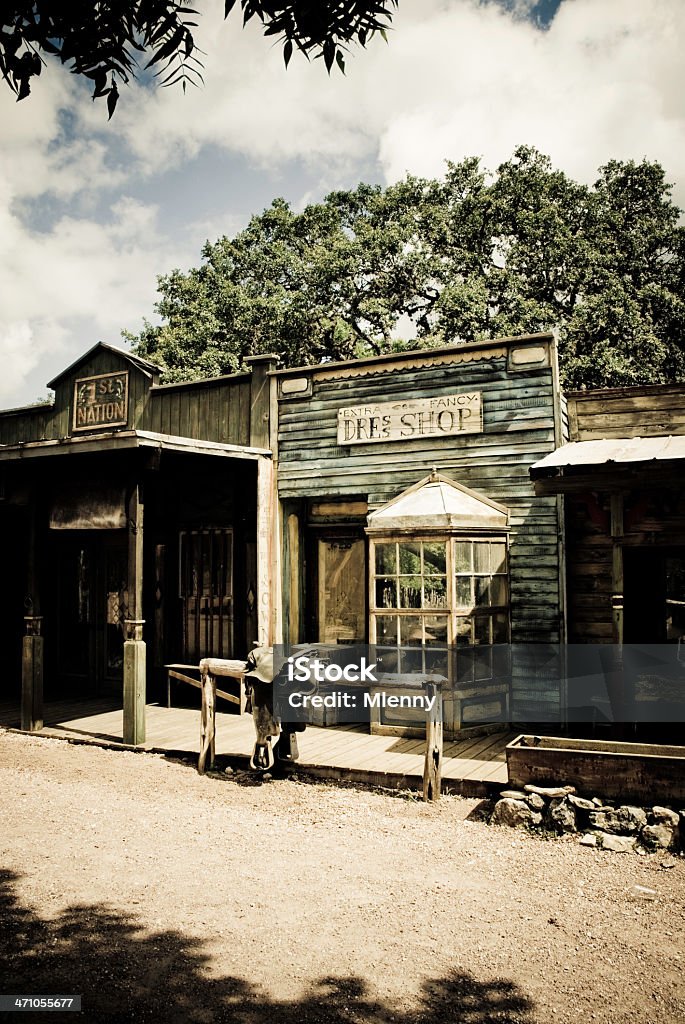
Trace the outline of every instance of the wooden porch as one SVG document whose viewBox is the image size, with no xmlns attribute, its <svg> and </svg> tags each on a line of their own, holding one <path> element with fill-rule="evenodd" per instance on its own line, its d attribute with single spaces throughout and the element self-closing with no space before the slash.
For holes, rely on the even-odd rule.
<svg viewBox="0 0 685 1024">
<path fill-rule="evenodd" d="M 370 735 L 365 726 L 310 727 L 298 737 L 300 755 L 296 770 L 322 778 L 352 781 L 395 788 L 421 789 L 424 764 L 425 738 Z M 504 748 L 517 734 L 510 730 L 457 741 L 445 742 L 442 772 L 443 790 L 469 796 L 485 796 L 508 782 Z M 38 735 L 129 749 L 122 742 L 123 714 L 121 707 L 104 700 L 46 702 L 44 709 L 44 728 Z M 200 748 L 200 710 L 147 704 L 147 742 L 138 749 L 170 754 L 198 755 Z M 216 756 L 223 762 L 245 767 L 255 741 L 251 716 L 216 712 Z M 19 728 L 19 705 L 0 703 L 0 728 Z"/>
</svg>

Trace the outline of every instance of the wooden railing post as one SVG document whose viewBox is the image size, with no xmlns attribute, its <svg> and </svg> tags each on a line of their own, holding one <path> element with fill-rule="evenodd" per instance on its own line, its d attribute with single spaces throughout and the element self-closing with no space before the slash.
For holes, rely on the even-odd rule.
<svg viewBox="0 0 685 1024">
<path fill-rule="evenodd" d="M 423 794 L 424 800 L 434 802 L 440 798 L 443 745 L 443 721 L 442 692 L 441 687 L 433 683 L 426 683 L 426 694 L 429 700 L 433 698 L 431 707 L 427 714 L 426 727 L 426 748 L 423 781 Z"/>
</svg>

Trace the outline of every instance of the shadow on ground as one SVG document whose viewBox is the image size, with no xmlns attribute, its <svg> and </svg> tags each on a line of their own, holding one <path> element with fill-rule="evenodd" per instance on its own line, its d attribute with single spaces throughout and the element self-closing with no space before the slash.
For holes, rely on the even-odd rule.
<svg viewBox="0 0 685 1024">
<path fill-rule="evenodd" d="M 0 872 L 0 991 L 5 994 L 83 995 L 82 1014 L 31 1012 L 31 1022 L 69 1020 L 182 1024 L 201 1022 L 224 1024 L 392 1024 L 531 1024 L 532 1004 L 518 987 L 505 979 L 482 983 L 465 974 L 456 973 L 424 983 L 415 1010 L 407 1013 L 375 998 L 363 978 L 321 978 L 296 1002 L 280 1002 L 257 988 L 247 979 L 233 976 L 208 977 L 208 945 L 174 931 L 150 933 L 131 915 L 119 915 L 101 906 L 73 906 L 56 921 L 44 920 L 21 904 L 16 892 L 19 876 L 10 872 Z M 274 970 L 288 973 L 288 962 L 274 963 Z M 15 1013 L 0 1013 L 0 1020 L 18 1020 Z M 409 981 L 407 995 L 413 995 Z"/>
</svg>

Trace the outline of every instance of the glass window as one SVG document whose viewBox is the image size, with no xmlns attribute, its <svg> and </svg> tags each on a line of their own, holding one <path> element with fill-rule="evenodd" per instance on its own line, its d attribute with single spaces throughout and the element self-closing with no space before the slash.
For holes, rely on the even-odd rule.
<svg viewBox="0 0 685 1024">
<path fill-rule="evenodd" d="M 397 537 L 377 542 L 373 545 L 373 564 L 374 578 L 371 614 L 377 643 L 410 647 L 433 648 L 434 658 L 442 658 L 441 664 L 447 665 L 446 647 L 452 645 L 458 647 L 456 676 L 460 679 L 484 679 L 494 672 L 491 647 L 509 643 L 509 599 L 507 545 L 505 537 L 462 536 L 433 539 Z M 396 660 L 409 666 L 410 651 Z"/>
</svg>

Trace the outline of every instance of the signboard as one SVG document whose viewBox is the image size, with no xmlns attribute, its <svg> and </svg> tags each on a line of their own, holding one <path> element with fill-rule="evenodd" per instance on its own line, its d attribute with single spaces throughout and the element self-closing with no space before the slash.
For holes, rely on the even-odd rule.
<svg viewBox="0 0 685 1024">
<path fill-rule="evenodd" d="M 128 371 L 120 371 L 76 380 L 74 384 L 73 413 L 73 431 L 98 429 L 108 427 L 127 425 L 128 419 Z"/>
<path fill-rule="evenodd" d="M 456 435 L 470 433 L 479 433 L 483 431 L 481 392 L 464 392 L 432 398 L 404 400 L 342 408 L 338 410 L 338 424 L 337 441 L 339 445 L 364 444 Z"/>
</svg>

